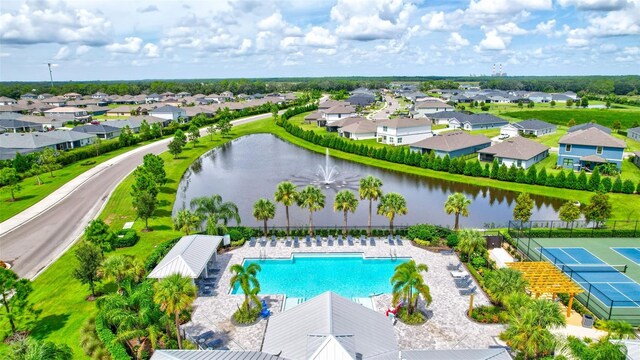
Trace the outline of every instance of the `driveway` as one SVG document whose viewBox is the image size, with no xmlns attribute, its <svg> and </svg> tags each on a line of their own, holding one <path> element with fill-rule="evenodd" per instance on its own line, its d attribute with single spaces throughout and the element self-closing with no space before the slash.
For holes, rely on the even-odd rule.
<svg viewBox="0 0 640 360">
<path fill-rule="evenodd" d="M 59 257 L 80 237 L 88 223 L 98 215 L 119 183 L 142 162 L 144 155 L 148 153 L 159 154 L 167 150 L 167 145 L 172 139 L 168 138 L 140 147 L 118 156 L 87 171 L 63 186 L 39 202 L 12 218 L 0 223 L 0 258 L 12 264 L 12 268 L 19 276 L 32 279 Z M 271 117 L 270 113 L 248 117 L 232 121 L 234 126 Z M 206 136 L 206 129 L 201 129 L 201 134 Z"/>
</svg>

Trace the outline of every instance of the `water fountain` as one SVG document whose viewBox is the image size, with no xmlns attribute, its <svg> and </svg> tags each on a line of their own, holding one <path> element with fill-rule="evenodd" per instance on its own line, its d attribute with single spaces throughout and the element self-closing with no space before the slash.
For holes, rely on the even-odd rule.
<svg viewBox="0 0 640 360">
<path fill-rule="evenodd" d="M 341 173 L 336 165 L 330 166 L 329 151 L 327 147 L 325 150 L 325 163 L 324 167 L 318 163 L 316 172 L 306 171 L 300 174 L 291 176 L 291 181 L 298 186 L 305 186 L 310 184 L 328 189 L 340 190 L 341 189 L 350 189 L 354 190 L 358 188 L 359 182 L 359 175 L 355 174 Z"/>
</svg>

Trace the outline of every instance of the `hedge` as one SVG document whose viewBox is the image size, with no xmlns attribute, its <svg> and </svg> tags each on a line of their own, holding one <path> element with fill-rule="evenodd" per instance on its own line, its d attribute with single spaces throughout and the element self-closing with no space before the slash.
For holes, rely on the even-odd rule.
<svg viewBox="0 0 640 360">
<path fill-rule="evenodd" d="M 519 232 L 516 230 L 509 230 L 509 234 L 514 237 L 521 236 L 519 237 L 542 238 L 596 238 L 615 237 L 632 238 L 638 236 L 638 232 L 634 230 L 601 229 L 591 228 L 584 228 L 568 230 L 564 229 L 537 229 L 526 229 Z"/>
<path fill-rule="evenodd" d="M 95 327 L 96 325 L 96 333 L 101 342 L 102 342 L 109 353 L 112 360 L 128 360 L 132 358 L 127 352 L 124 346 L 117 339 L 115 335 L 106 325 L 103 317 L 100 314 L 96 316 Z"/>
<path fill-rule="evenodd" d="M 134 229 L 122 229 L 115 234 L 119 235 L 115 237 L 111 245 L 115 248 L 129 247 L 134 245 L 139 241 L 139 236 Z"/>
<path fill-rule="evenodd" d="M 512 164 L 509 168 L 505 164 L 499 165 L 496 159 L 491 165 L 482 165 L 477 158 L 472 160 L 467 160 L 463 157 L 458 158 L 438 157 L 433 152 L 422 155 L 407 148 L 395 147 L 376 148 L 344 138 L 319 134 L 311 130 L 305 130 L 282 117 L 277 123 L 289 133 L 299 138 L 320 146 L 334 149 L 344 152 L 411 166 L 474 177 L 484 177 L 503 181 L 570 189 L 594 191 L 598 190 L 631 193 L 637 188 L 631 180 L 626 180 L 626 186 L 617 178 L 618 186 L 607 186 L 612 181 L 607 177 L 601 176 L 597 168 L 589 178 L 584 170 L 577 175 L 573 172 L 560 171 L 557 175 L 547 174 L 546 169 L 542 168 L 538 171 L 534 165 L 528 169 L 519 168 Z M 293 113 L 299 113 L 307 111 L 307 107 L 289 109 Z"/>
<path fill-rule="evenodd" d="M 147 271 L 151 271 L 181 238 L 182 237 L 178 238 L 172 239 L 158 245 L 155 250 L 151 253 L 145 262 L 145 268 Z"/>
</svg>

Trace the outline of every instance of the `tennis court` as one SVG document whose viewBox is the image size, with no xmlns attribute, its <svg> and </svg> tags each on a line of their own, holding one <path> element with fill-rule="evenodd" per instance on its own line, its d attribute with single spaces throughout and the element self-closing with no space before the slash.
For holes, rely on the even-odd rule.
<svg viewBox="0 0 640 360">
<path fill-rule="evenodd" d="M 640 248 L 634 247 L 612 247 L 611 249 L 617 252 L 621 255 L 632 261 L 636 264 L 640 265 Z"/>
<path fill-rule="evenodd" d="M 610 304 L 612 300 L 616 303 L 615 307 L 640 307 L 640 285 L 623 273 L 626 269 L 626 265 L 611 265 L 602 260 L 583 247 L 544 247 L 539 250 L 545 257 L 597 298 L 605 304 Z"/>
</svg>

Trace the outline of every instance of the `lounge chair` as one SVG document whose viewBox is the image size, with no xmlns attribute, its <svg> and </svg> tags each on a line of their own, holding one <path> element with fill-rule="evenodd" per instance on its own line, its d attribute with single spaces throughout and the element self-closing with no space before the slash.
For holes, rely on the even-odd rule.
<svg viewBox="0 0 640 360">
<path fill-rule="evenodd" d="M 292 244 L 292 238 L 289 236 L 286 237 L 285 246 L 290 247 Z"/>
<path fill-rule="evenodd" d="M 322 239 L 320 235 L 317 235 L 316 238 L 316 245 L 318 246 L 322 246 Z"/>
<path fill-rule="evenodd" d="M 293 245 L 296 249 L 297 248 L 300 246 L 299 240 L 299 237 L 298 236 L 294 236 Z"/>
<path fill-rule="evenodd" d="M 361 245 L 366 246 L 367 244 L 367 240 L 365 235 L 361 235 L 360 240 Z"/>
<path fill-rule="evenodd" d="M 344 244 L 344 243 L 342 235 L 338 235 L 337 242 L 339 246 L 343 246 Z"/>
<path fill-rule="evenodd" d="M 463 278 L 470 274 L 465 271 L 451 271 L 451 273 L 452 277 L 457 278 Z"/>
<path fill-rule="evenodd" d="M 402 245 L 403 245 L 400 235 L 396 235 L 396 244 L 401 246 Z"/>
<path fill-rule="evenodd" d="M 270 244 L 271 247 L 275 247 L 277 243 L 277 240 L 275 235 L 272 235 L 271 241 Z"/>
<path fill-rule="evenodd" d="M 262 247 L 266 246 L 267 242 L 266 236 L 265 238 L 264 236 L 260 238 L 260 244 Z"/>
<path fill-rule="evenodd" d="M 310 235 L 307 235 L 306 238 L 305 242 L 308 247 L 309 245 L 309 248 L 312 244 Z"/>
<path fill-rule="evenodd" d="M 445 255 L 452 255 L 454 254 L 454 250 L 453 249 L 450 249 L 446 250 L 440 250 L 440 254 Z"/>
<path fill-rule="evenodd" d="M 467 280 L 462 280 L 458 281 L 456 278 L 456 281 L 454 283 L 457 288 L 467 288 L 473 284 L 473 281 L 469 279 Z"/>
<path fill-rule="evenodd" d="M 371 238 L 370 236 L 369 242 L 371 246 L 375 246 L 376 244 L 375 238 L 372 236 Z"/>
<path fill-rule="evenodd" d="M 389 245 L 394 245 L 394 243 L 393 236 L 391 235 L 389 235 L 387 241 Z"/>
<path fill-rule="evenodd" d="M 334 241 L 333 236 L 329 235 L 327 242 L 328 247 L 329 246 L 333 246 L 334 245 Z"/>
<path fill-rule="evenodd" d="M 355 245 L 354 244 L 354 243 L 353 239 L 351 235 L 348 235 L 347 238 L 347 243 L 351 246 Z"/>
<path fill-rule="evenodd" d="M 215 339 L 210 341 L 205 344 L 205 349 L 208 350 L 212 350 L 219 349 L 224 343 L 222 339 Z"/>
<path fill-rule="evenodd" d="M 255 237 L 251 237 L 249 242 L 249 246 L 251 247 L 255 247 L 256 243 L 256 241 Z"/>
<path fill-rule="evenodd" d="M 461 263 L 459 263 L 456 265 L 449 263 L 447 266 L 447 270 L 452 271 L 459 271 L 461 266 Z"/>
<path fill-rule="evenodd" d="M 464 295 L 463 296 L 474 294 L 477 288 L 478 287 L 474 286 L 471 288 L 467 289 L 463 289 L 459 290 L 460 295 Z"/>
</svg>

